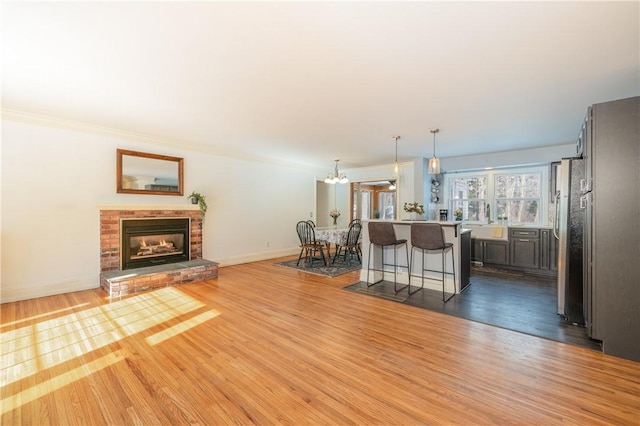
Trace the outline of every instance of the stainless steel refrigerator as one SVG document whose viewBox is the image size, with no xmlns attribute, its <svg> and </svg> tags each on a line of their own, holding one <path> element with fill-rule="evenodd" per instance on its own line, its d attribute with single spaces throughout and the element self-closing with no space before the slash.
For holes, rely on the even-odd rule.
<svg viewBox="0 0 640 426">
<path fill-rule="evenodd" d="M 582 147 L 586 173 L 586 188 L 583 202 L 586 220 L 584 230 L 584 308 L 587 333 L 593 338 L 601 341 L 604 353 L 640 362 L 640 97 L 636 97 L 595 104 L 588 110 Z"/>
<path fill-rule="evenodd" d="M 557 187 L 554 233 L 559 240 L 558 267 L 558 313 L 572 323 L 584 325 L 588 336 L 601 342 L 603 352 L 640 362 L 640 96 L 591 105 L 579 134 L 576 157 L 561 160 Z"/>
<path fill-rule="evenodd" d="M 583 277 L 585 212 L 584 197 L 586 189 L 585 176 L 585 161 L 581 158 L 563 158 L 560 164 L 556 197 L 555 204 L 554 236 L 559 240 L 558 248 L 557 313 L 562 316 L 570 323 L 578 325 L 585 325 L 584 306 L 584 281 Z"/>
</svg>

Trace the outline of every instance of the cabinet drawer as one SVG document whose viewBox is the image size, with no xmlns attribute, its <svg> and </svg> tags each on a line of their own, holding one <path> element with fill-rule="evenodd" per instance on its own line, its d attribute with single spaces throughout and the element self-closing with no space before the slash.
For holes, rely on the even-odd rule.
<svg viewBox="0 0 640 426">
<path fill-rule="evenodd" d="M 539 229 L 519 229 L 509 228 L 509 234 L 510 238 L 531 238 L 535 239 L 539 238 Z"/>
</svg>

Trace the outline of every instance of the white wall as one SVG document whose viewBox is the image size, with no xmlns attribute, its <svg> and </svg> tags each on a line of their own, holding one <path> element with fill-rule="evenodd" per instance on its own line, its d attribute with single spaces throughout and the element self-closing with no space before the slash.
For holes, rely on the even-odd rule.
<svg viewBox="0 0 640 426">
<path fill-rule="evenodd" d="M 316 207 L 314 216 L 310 216 L 315 222 L 318 228 L 333 226 L 333 219 L 329 216 L 329 212 L 335 208 L 342 214 L 338 217 L 337 224 L 338 227 L 347 227 L 350 221 L 350 201 L 349 194 L 350 184 L 328 184 L 324 182 L 324 178 L 318 178 L 316 184 Z"/>
<path fill-rule="evenodd" d="M 559 161 L 561 158 L 575 156 L 576 152 L 576 148 L 575 144 L 568 144 L 564 145 L 560 145 L 529 149 L 508 151 L 485 154 L 444 158 L 441 159 L 441 168 L 445 173 L 455 171 L 460 171 L 490 167 L 517 166 L 531 164 L 549 163 L 555 161 Z"/>
<path fill-rule="evenodd" d="M 422 190 L 415 187 L 415 181 L 414 162 L 401 163 L 400 177 L 396 179 L 393 173 L 393 164 L 388 164 L 361 168 L 353 169 L 346 169 L 345 171 L 351 182 L 357 182 L 378 181 L 394 179 L 397 180 L 396 198 L 398 204 L 397 208 L 400 215 L 399 219 L 409 219 L 411 215 L 403 211 L 404 202 L 412 202 L 417 201 L 421 202 L 422 194 Z M 349 194 L 345 194 L 347 202 Z"/>
<path fill-rule="evenodd" d="M 575 156 L 576 152 L 576 148 L 575 144 L 560 145 L 529 149 L 508 151 L 485 154 L 444 158 L 441 159 L 441 168 L 444 174 L 489 168 L 516 166 L 548 164 L 554 161 L 558 161 L 565 157 Z M 447 188 L 441 185 L 440 201 L 437 205 L 433 205 L 434 210 L 444 209 L 448 209 L 448 198 Z M 547 222 L 548 209 L 543 209 L 544 217 L 543 222 Z M 545 190 L 544 194 L 546 199 L 547 192 Z"/>
<path fill-rule="evenodd" d="M 99 287 L 99 206 L 111 204 L 158 205 L 188 204 L 186 197 L 116 194 L 116 148 L 122 148 L 185 158 L 185 196 L 194 190 L 205 194 L 209 207 L 204 227 L 203 256 L 224 265 L 270 258 L 297 253 L 298 242 L 294 224 L 316 211 L 316 181 L 326 170 L 310 170 L 262 163 L 156 146 L 123 137 L 109 136 L 4 119 L 2 125 L 0 233 L 1 261 L 0 301 L 4 302 Z M 464 157 L 442 159 L 443 170 L 449 170 L 553 161 L 574 154 L 574 145 Z M 401 219 L 410 217 L 402 209 L 404 202 L 423 201 L 425 192 L 424 158 L 403 164 L 397 195 Z M 391 164 L 379 166 L 345 170 L 351 182 L 393 179 Z M 344 213 L 341 219 L 348 220 L 348 185 L 339 185 L 336 206 Z"/>
<path fill-rule="evenodd" d="M 155 146 L 132 140 L 3 119 L 1 170 L 1 276 L 0 301 L 4 302 L 99 287 L 99 206 L 111 204 L 158 205 L 188 204 L 187 194 L 194 190 L 205 194 L 209 207 L 204 225 L 203 257 L 226 265 L 296 253 L 298 244 L 294 224 L 315 209 L 315 193 L 313 183 L 319 171 L 273 165 Z M 126 194 L 116 194 L 116 148 L 130 149 L 185 158 L 185 197 Z"/>
<path fill-rule="evenodd" d="M 453 173 L 460 171 L 479 169 L 490 167 L 522 166 L 528 164 L 547 164 L 565 157 L 575 156 L 576 149 L 575 144 L 560 145 L 537 148 L 457 157 L 441 158 L 441 168 L 444 173 Z M 430 203 L 431 193 L 431 180 L 432 176 L 428 174 L 428 158 L 416 158 L 411 162 L 403 163 L 398 193 L 399 211 L 402 219 L 407 219 L 411 216 L 403 211 L 404 202 L 418 202 L 424 204 L 427 219 L 437 219 L 438 209 L 447 208 L 448 198 L 444 186 L 440 187 L 440 204 Z M 345 170 L 352 181 L 363 181 L 380 180 L 393 178 L 392 164 L 362 168 Z"/>
</svg>

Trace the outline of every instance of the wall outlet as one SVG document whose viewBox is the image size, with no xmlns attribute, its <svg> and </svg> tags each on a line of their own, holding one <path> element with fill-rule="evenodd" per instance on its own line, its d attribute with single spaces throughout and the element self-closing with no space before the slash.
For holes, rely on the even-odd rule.
<svg viewBox="0 0 640 426">
<path fill-rule="evenodd" d="M 313 218 L 313 212 L 310 212 L 310 218 Z"/>
<path fill-rule="evenodd" d="M 268 240 L 266 243 L 266 247 L 270 247 L 270 243 Z"/>
</svg>

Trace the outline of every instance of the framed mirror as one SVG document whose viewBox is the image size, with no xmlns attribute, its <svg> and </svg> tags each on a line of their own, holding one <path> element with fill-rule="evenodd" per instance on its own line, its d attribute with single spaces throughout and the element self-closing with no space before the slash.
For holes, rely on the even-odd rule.
<svg viewBox="0 0 640 426">
<path fill-rule="evenodd" d="M 183 158 L 141 152 L 117 149 L 117 193 L 161 195 L 171 195 L 180 196 L 184 195 L 183 186 Z"/>
</svg>

